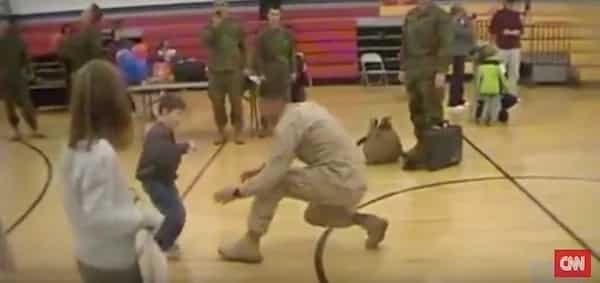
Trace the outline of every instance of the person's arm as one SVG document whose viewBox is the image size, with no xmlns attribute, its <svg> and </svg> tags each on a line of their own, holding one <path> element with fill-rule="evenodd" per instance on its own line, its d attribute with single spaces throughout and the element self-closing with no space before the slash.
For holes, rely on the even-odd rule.
<svg viewBox="0 0 600 283">
<path fill-rule="evenodd" d="M 255 195 L 263 191 L 270 190 L 280 182 L 287 172 L 295 157 L 295 151 L 300 141 L 301 135 L 297 132 L 300 130 L 294 121 L 301 118 L 296 115 L 285 115 L 275 132 L 273 151 L 270 158 L 265 164 L 263 169 L 254 177 L 249 180 L 240 187 L 239 192 L 242 197 L 247 197 Z"/>
<path fill-rule="evenodd" d="M 210 48 L 215 48 L 220 36 L 220 27 L 222 22 L 220 20 L 217 24 L 215 21 L 217 16 L 215 15 L 211 21 L 204 28 L 202 32 L 202 38 L 204 45 L 205 45 Z"/>
<path fill-rule="evenodd" d="M 28 80 L 34 77 L 34 72 L 33 67 L 31 63 L 31 59 L 29 54 L 27 45 L 23 40 L 22 38 L 19 38 L 20 43 L 21 47 L 21 52 L 20 57 L 21 65 L 23 68 L 23 72 L 26 77 Z"/>
<path fill-rule="evenodd" d="M 243 69 L 247 68 L 247 63 L 248 65 L 247 58 L 247 49 L 245 40 L 246 40 L 245 36 L 245 32 L 243 28 L 239 22 L 237 24 L 237 29 L 238 29 L 237 33 L 239 49 L 240 49 L 240 54 L 242 62 L 241 61 L 242 67 Z"/>
<path fill-rule="evenodd" d="M 107 59 L 110 57 L 109 56 L 105 51 L 103 47 L 102 37 L 102 33 L 98 30 L 94 28 L 88 32 L 86 42 L 87 40 L 87 45 L 89 53 L 90 54 L 92 58 L 101 59 Z"/>
<path fill-rule="evenodd" d="M 57 54 L 61 60 L 65 61 L 69 61 L 70 59 L 70 53 L 71 55 L 70 46 L 72 45 L 73 35 L 66 35 L 59 44 L 57 50 Z"/>
<path fill-rule="evenodd" d="M 83 221 L 83 225 L 92 228 L 100 234 L 125 235 L 129 235 L 133 234 L 151 222 L 150 217 L 135 207 L 133 197 L 129 200 L 124 200 L 116 206 L 113 200 L 115 190 L 121 190 L 128 191 L 127 187 L 114 187 L 119 185 L 119 181 L 122 177 L 118 171 L 118 161 L 115 153 L 110 156 L 104 156 L 98 167 L 91 171 L 82 180 L 80 184 L 80 190 L 76 191 L 81 213 L 80 217 Z M 116 194 L 124 197 L 129 194 Z M 123 204 L 130 200 L 131 204 Z"/>
<path fill-rule="evenodd" d="M 475 91 L 478 96 L 480 93 L 482 80 L 483 78 L 482 69 L 479 67 L 477 67 L 475 71 L 474 83 L 475 87 Z"/>
<path fill-rule="evenodd" d="M 256 38 L 255 41 L 255 47 L 253 51 L 252 60 L 252 69 L 253 73 L 259 76 L 262 76 L 263 74 L 264 59 L 263 58 L 263 42 L 264 32 L 260 32 Z"/>
<path fill-rule="evenodd" d="M 401 48 L 398 54 L 399 66 L 400 71 L 402 72 L 406 71 L 406 61 L 408 52 L 407 48 L 408 44 L 408 39 L 406 31 L 407 31 L 407 22 L 408 14 L 405 18 L 402 28 L 402 37 Z"/>
<path fill-rule="evenodd" d="M 288 35 L 290 43 L 289 53 L 288 55 L 290 62 L 290 75 L 291 73 L 293 79 L 295 80 L 300 74 L 297 73 L 297 62 L 298 64 L 296 57 L 296 44 L 294 36 L 290 31 L 288 31 Z"/>
<path fill-rule="evenodd" d="M 497 38 L 501 33 L 502 31 L 499 30 L 499 18 L 497 13 L 495 13 L 492 18 L 490 24 L 488 31 L 490 35 L 490 38 L 493 44 L 497 42 Z"/>
<path fill-rule="evenodd" d="M 182 155 L 188 152 L 190 144 L 186 143 L 177 144 L 172 141 L 169 133 L 165 131 L 155 131 L 146 137 L 147 139 L 147 145 L 148 153 L 150 154 L 152 162 L 155 166 L 154 170 L 166 174 L 175 174 L 180 164 Z"/>
<path fill-rule="evenodd" d="M 455 24 L 454 34 L 463 37 L 474 37 L 474 33 L 475 33 L 473 25 L 471 20 L 468 20 L 464 19 L 464 24 Z"/>
<path fill-rule="evenodd" d="M 451 50 L 453 42 L 454 35 L 452 29 L 452 24 L 450 16 L 446 12 L 441 12 L 438 19 L 437 24 L 437 35 L 439 39 L 439 48 L 437 51 L 437 64 L 436 68 L 437 74 L 444 74 L 444 75 L 448 72 L 448 68 L 451 63 L 452 58 L 451 54 Z"/>
<path fill-rule="evenodd" d="M 524 31 L 523 21 L 521 17 L 518 17 L 517 20 L 517 27 L 515 31 L 515 35 L 520 37 L 521 36 L 523 35 Z"/>
<path fill-rule="evenodd" d="M 502 65 L 498 65 L 498 74 L 500 82 L 501 93 L 504 93 L 507 89 L 508 91 L 508 82 L 505 75 L 503 70 Z"/>
</svg>

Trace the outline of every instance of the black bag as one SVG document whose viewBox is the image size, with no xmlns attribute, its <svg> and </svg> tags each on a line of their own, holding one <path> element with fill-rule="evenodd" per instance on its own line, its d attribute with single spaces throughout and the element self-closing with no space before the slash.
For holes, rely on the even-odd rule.
<svg viewBox="0 0 600 283">
<path fill-rule="evenodd" d="M 423 137 L 425 153 L 425 164 L 428 170 L 433 171 L 459 164 L 462 160 L 462 128 L 457 125 L 451 125 L 446 122 L 444 122 L 442 126 L 433 128 L 425 131 Z"/>
<path fill-rule="evenodd" d="M 202 82 L 207 81 L 206 68 L 205 64 L 195 59 L 183 59 L 175 62 L 173 67 L 173 71 L 174 77 L 176 82 Z"/>
</svg>

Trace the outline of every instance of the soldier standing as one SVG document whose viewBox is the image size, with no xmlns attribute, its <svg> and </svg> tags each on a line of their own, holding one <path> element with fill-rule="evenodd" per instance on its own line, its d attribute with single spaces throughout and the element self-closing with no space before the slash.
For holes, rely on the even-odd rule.
<svg viewBox="0 0 600 283">
<path fill-rule="evenodd" d="M 73 74 L 74 73 L 91 60 L 96 59 L 109 58 L 103 48 L 102 39 L 102 35 L 98 25 L 102 19 L 103 15 L 101 10 L 96 4 L 92 4 L 89 8 L 82 12 L 81 19 L 81 30 L 66 39 L 59 48 L 59 53 L 60 57 L 68 61 L 70 70 Z"/>
<path fill-rule="evenodd" d="M 17 113 L 17 108 L 20 108 L 22 116 L 25 120 L 33 132 L 32 137 L 37 138 L 42 138 L 45 136 L 38 132 L 38 124 L 36 116 L 36 112 L 29 93 L 28 84 L 29 59 L 26 44 L 21 37 L 17 29 L 9 19 L 4 18 L 0 20 L 0 96 L 3 96 L 8 120 L 12 127 L 14 132 L 10 140 L 17 141 L 22 138 L 19 128 L 20 119 Z"/>
<path fill-rule="evenodd" d="M 256 44 L 256 49 L 254 54 L 253 67 L 255 73 L 262 78 L 260 90 L 260 95 L 262 131 L 261 136 L 270 136 L 276 124 L 274 116 L 271 110 L 273 104 L 279 100 L 290 101 L 290 94 L 291 82 L 296 80 L 296 69 L 295 42 L 292 33 L 282 26 L 280 20 L 280 9 L 270 8 L 268 15 L 268 26 L 263 29 L 258 36 Z"/>
<path fill-rule="evenodd" d="M 443 121 L 443 98 L 445 78 L 451 59 L 452 27 L 449 15 L 430 0 L 419 0 L 417 6 L 407 14 L 404 25 L 404 36 L 403 49 L 401 53 L 401 65 L 400 80 L 405 82 L 406 88 L 409 95 L 409 110 L 417 142 L 414 148 L 409 151 L 404 167 L 405 171 L 419 169 L 423 164 L 423 154 L 424 150 L 422 137 L 424 131 L 439 124 Z"/>
<path fill-rule="evenodd" d="M 205 28 L 202 34 L 203 41 L 210 51 L 208 68 L 209 86 L 208 92 L 212 105 L 215 120 L 219 133 L 219 137 L 214 143 L 218 145 L 227 142 L 227 135 L 225 129 L 228 122 L 225 97 L 228 96 L 231 107 L 230 119 L 234 129 L 234 140 L 236 144 L 243 144 L 242 134 L 243 128 L 243 114 L 242 101 L 246 53 L 245 44 L 245 33 L 240 23 L 232 18 L 228 16 L 228 3 L 224 0 L 218 0 L 214 2 L 215 11 L 210 23 Z"/>
</svg>

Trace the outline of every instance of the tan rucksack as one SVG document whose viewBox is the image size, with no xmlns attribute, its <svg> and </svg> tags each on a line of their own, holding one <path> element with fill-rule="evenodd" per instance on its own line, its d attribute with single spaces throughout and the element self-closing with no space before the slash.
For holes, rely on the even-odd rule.
<svg viewBox="0 0 600 283">
<path fill-rule="evenodd" d="M 366 137 L 364 137 L 357 142 L 357 145 L 363 147 L 363 152 L 366 158 L 367 164 L 381 164 L 397 162 L 399 158 L 404 156 L 403 148 L 399 137 L 392 125 L 389 117 L 383 117 L 380 122 L 376 119 L 371 120 L 370 127 Z"/>
</svg>

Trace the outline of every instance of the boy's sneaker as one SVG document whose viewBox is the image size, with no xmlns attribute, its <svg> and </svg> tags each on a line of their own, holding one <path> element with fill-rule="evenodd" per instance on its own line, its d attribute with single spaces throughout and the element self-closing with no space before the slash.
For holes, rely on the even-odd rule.
<svg viewBox="0 0 600 283">
<path fill-rule="evenodd" d="M 452 112 L 461 112 L 465 110 L 469 105 L 469 103 L 468 102 L 464 102 L 462 103 L 457 105 L 449 106 L 449 110 Z"/>
<path fill-rule="evenodd" d="M 508 123 L 509 117 L 509 112 L 504 109 L 503 109 L 499 112 L 498 121 L 505 124 Z"/>
<path fill-rule="evenodd" d="M 181 258 L 181 250 L 178 244 L 174 244 L 167 252 L 166 250 L 166 256 L 168 260 L 177 261 Z"/>
</svg>

